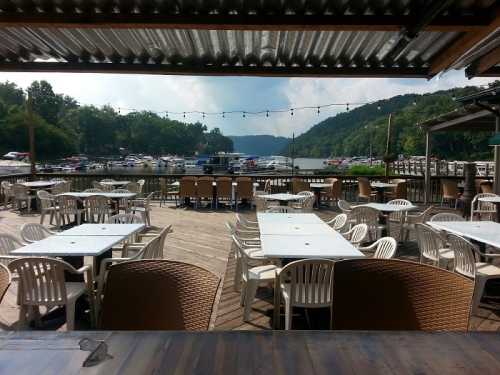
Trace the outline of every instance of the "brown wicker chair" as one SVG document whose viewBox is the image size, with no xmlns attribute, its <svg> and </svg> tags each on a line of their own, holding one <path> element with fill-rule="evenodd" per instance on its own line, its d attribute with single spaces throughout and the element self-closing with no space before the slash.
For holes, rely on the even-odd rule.
<svg viewBox="0 0 500 375">
<path fill-rule="evenodd" d="M 334 269 L 333 308 L 333 328 L 341 330 L 397 330 L 464 331 L 468 330 L 470 312 L 474 286 L 474 282 L 463 276 L 432 266 L 401 260 L 367 259 L 358 259 L 337 262 Z"/>
<path fill-rule="evenodd" d="M 11 274 L 7 267 L 5 266 L 6 265 L 0 264 L 0 304 L 11 282 Z"/>
<path fill-rule="evenodd" d="M 232 178 L 228 177 L 219 177 L 216 181 L 216 210 L 218 207 L 219 201 L 223 200 L 227 200 L 230 204 L 231 206 L 233 197 L 232 196 Z"/>
<path fill-rule="evenodd" d="M 197 207 L 197 197 L 198 199 L 197 190 L 197 185 L 196 187 L 197 178 L 193 176 L 186 176 L 181 178 L 180 183 L 179 195 L 180 199 L 186 201 L 187 199 L 194 198 L 195 200 L 195 207 Z"/>
<path fill-rule="evenodd" d="M 196 266 L 180 262 L 156 259 L 151 259 L 119 263 L 110 267 L 102 304 L 102 309 L 100 325 L 103 330 L 209 330 L 214 304 L 220 281 L 219 277 L 206 270 Z"/>
<path fill-rule="evenodd" d="M 301 178 L 292 178 L 292 190 L 293 194 L 296 194 L 302 191 L 309 191 L 310 189 L 310 184 L 306 181 L 305 181 Z"/>
<path fill-rule="evenodd" d="M 400 179 L 396 179 L 398 180 L 394 180 L 391 182 L 396 184 L 396 187 L 391 190 L 393 191 L 389 191 L 385 192 L 385 195 L 387 199 L 407 199 L 407 184 L 406 180 Z"/>
<path fill-rule="evenodd" d="M 238 201 L 247 200 L 250 202 L 253 200 L 254 196 L 253 187 L 253 183 L 252 178 L 248 177 L 238 177 L 236 180 L 237 187 L 236 185 L 235 209 L 237 210 L 238 205 Z"/>
<path fill-rule="evenodd" d="M 377 196 L 377 192 L 373 190 L 372 190 L 370 182 L 367 178 L 363 177 L 359 177 L 358 180 L 358 189 L 359 191 L 358 196 L 358 200 L 359 202 L 359 198 L 365 199 L 370 202 L 373 198 Z"/>
<path fill-rule="evenodd" d="M 205 176 L 203 177 L 198 178 L 197 183 L 197 192 L 198 198 L 200 201 L 205 198 L 205 199 L 209 199 L 211 202 L 211 206 L 213 206 L 214 186 L 213 188 L 214 177 Z"/>
<path fill-rule="evenodd" d="M 443 205 L 444 201 L 448 201 L 450 202 L 455 201 L 455 208 L 456 210 L 458 204 L 458 200 L 460 196 L 460 194 L 457 183 L 455 180 L 448 180 L 444 179 L 441 181 L 442 185 L 442 195 L 441 206 Z"/>
</svg>

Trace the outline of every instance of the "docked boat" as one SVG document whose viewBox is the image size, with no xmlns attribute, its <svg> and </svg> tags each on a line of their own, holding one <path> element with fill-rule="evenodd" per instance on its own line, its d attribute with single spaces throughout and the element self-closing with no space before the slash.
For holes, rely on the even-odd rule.
<svg viewBox="0 0 500 375">
<path fill-rule="evenodd" d="M 10 152 L 5 154 L 0 162 L 0 175 L 14 174 L 19 173 L 29 173 L 31 166 L 29 159 L 29 153 L 21 152 Z"/>
</svg>

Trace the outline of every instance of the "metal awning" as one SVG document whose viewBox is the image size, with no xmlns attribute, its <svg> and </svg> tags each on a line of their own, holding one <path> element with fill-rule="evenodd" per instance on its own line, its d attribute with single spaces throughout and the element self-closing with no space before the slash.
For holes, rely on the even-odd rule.
<svg viewBox="0 0 500 375">
<path fill-rule="evenodd" d="M 495 132 L 495 115 L 489 111 L 473 105 L 469 105 L 469 106 L 457 109 L 449 113 L 443 114 L 418 124 L 427 131 L 433 132 L 440 131 L 488 131 Z"/>
<path fill-rule="evenodd" d="M 43 71 L 229 75 L 375 77 L 430 77 L 446 69 L 474 66 L 485 54 L 490 55 L 498 49 L 496 35 L 500 21 L 500 9 L 495 0 L 318 0 L 314 1 L 256 0 L 214 0 L 208 1 L 168 0 L 0 0 L 0 71 Z M 480 74 L 490 74 L 490 68 L 495 69 L 494 56 L 481 64 Z"/>
</svg>

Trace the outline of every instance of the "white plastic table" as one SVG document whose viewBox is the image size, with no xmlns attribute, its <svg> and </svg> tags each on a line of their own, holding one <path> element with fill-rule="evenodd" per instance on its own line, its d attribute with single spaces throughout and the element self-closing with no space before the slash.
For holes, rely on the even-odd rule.
<svg viewBox="0 0 500 375">
<path fill-rule="evenodd" d="M 79 198 L 87 198 L 89 197 L 98 195 L 99 196 L 104 196 L 111 199 L 119 199 L 124 198 L 129 199 L 133 198 L 138 194 L 133 192 L 127 193 L 123 193 L 101 192 L 65 192 L 67 193 L 63 193 L 56 195 L 59 196 L 73 196 Z"/>
<path fill-rule="evenodd" d="M 235 199 L 236 190 L 237 182 L 232 182 L 232 201 L 236 200 Z M 253 184 L 253 190 L 254 196 L 259 185 L 259 183 L 255 182 Z M 180 185 L 180 181 L 176 181 L 168 185 L 174 187 L 179 187 Z M 217 184 L 216 180 L 212 182 L 212 186 L 216 188 Z M 195 184 L 196 185 L 197 185 L 196 181 Z"/>
<path fill-rule="evenodd" d="M 377 192 L 377 199 L 380 203 L 384 201 L 384 191 L 387 189 L 394 188 L 398 185 L 397 184 L 381 182 L 371 182 L 371 187 L 375 189 Z"/>
<path fill-rule="evenodd" d="M 367 204 L 357 205 L 353 207 L 370 207 L 376 210 L 381 212 L 388 213 L 403 211 L 409 211 L 417 209 L 419 207 L 412 205 L 398 205 L 383 203 L 365 203 Z"/>
<path fill-rule="evenodd" d="M 57 233 L 56 236 L 119 236 L 125 238 L 138 232 L 146 226 L 143 224 L 81 224 L 83 225 L 76 226 L 70 229 Z"/>
<path fill-rule="evenodd" d="M 279 202 L 279 204 L 284 206 L 288 205 L 289 200 L 290 201 L 294 201 L 305 198 L 304 197 L 304 196 L 286 193 L 275 193 L 277 194 L 272 194 L 258 195 L 258 197 L 267 200 L 274 200 Z"/>
<path fill-rule="evenodd" d="M 339 233 L 334 230 L 314 214 L 290 214 L 260 213 L 257 215 L 260 232 L 261 246 L 264 256 L 271 258 L 279 258 L 283 259 L 290 258 L 319 258 L 336 259 L 361 258 L 365 256 Z"/>
<path fill-rule="evenodd" d="M 122 186 L 126 185 L 130 183 L 130 181 L 106 181 L 105 182 L 101 182 L 99 183 L 103 185 L 116 186 Z"/>
<path fill-rule="evenodd" d="M 445 231 L 457 235 L 465 237 L 478 242 L 500 248 L 500 224 L 490 221 L 462 221 L 450 222 L 428 221 L 426 224 L 439 231 Z"/>
<path fill-rule="evenodd" d="M 24 182 L 20 184 L 22 185 L 29 188 L 34 188 L 51 187 L 57 184 L 58 184 L 58 182 L 52 181 L 46 181 L 41 180 L 37 181 L 34 181 Z"/>
<path fill-rule="evenodd" d="M 102 254 L 123 240 L 126 236 L 67 236 L 55 235 L 27 245 L 12 251 L 11 254 L 16 255 L 51 256 L 90 256 L 95 257 Z"/>
</svg>

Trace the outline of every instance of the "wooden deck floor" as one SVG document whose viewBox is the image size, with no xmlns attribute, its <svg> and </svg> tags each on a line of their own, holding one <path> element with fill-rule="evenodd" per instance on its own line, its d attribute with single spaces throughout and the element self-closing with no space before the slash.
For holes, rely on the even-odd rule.
<svg viewBox="0 0 500 375">
<path fill-rule="evenodd" d="M 171 206 L 160 207 L 155 202 L 152 215 L 153 225 L 160 226 L 173 225 L 174 232 L 167 237 L 164 253 L 166 258 L 194 264 L 207 269 L 222 277 L 223 281 L 222 291 L 217 305 L 215 325 L 215 330 L 248 330 L 271 329 L 272 301 L 270 288 L 259 288 L 258 299 L 254 302 L 250 322 L 246 323 L 242 320 L 243 311 L 240 305 L 240 294 L 234 291 L 233 281 L 235 266 L 231 251 L 231 243 L 224 224 L 227 220 L 234 220 L 234 213 L 230 211 L 220 211 L 214 212 L 207 209 L 198 210 L 182 209 L 176 209 Z M 16 302 L 16 283 L 13 282 L 0 306 L 0 329 L 14 329 L 18 318 L 18 310 Z M 39 215 L 20 215 L 9 210 L 0 209 L 0 233 L 10 233 L 18 236 L 20 228 L 23 223 L 39 221 Z M 489 310 L 481 310 L 479 316 L 472 317 L 470 329 L 477 330 L 500 331 L 500 312 L 495 313 Z M 310 327 L 299 313 L 294 319 L 294 328 L 321 328 L 324 321 L 322 312 L 310 314 Z M 399 248 L 398 257 L 406 259 L 416 260 L 418 253 L 415 243 L 409 242 L 406 246 Z M 332 217 L 335 213 L 323 209 L 319 214 L 324 217 Z M 255 217 L 253 213 L 248 213 L 248 217 Z M 66 329 L 63 325 L 57 329 Z"/>
</svg>

